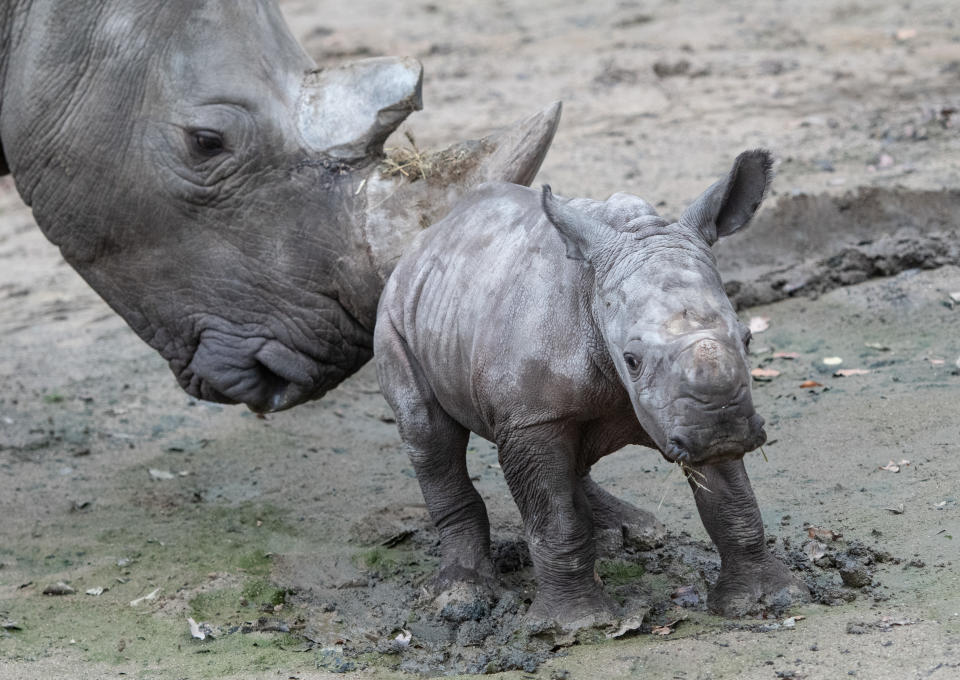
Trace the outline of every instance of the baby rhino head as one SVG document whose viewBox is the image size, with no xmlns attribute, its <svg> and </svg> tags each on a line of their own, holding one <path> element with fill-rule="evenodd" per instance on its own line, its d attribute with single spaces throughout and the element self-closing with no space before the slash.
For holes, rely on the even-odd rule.
<svg viewBox="0 0 960 680">
<path fill-rule="evenodd" d="M 767 151 L 757 150 L 740 154 L 729 174 L 706 190 L 674 224 L 646 211 L 622 224 L 606 223 L 552 197 L 549 187 L 544 187 L 543 209 L 566 243 L 568 257 L 584 260 L 594 271 L 593 309 L 595 322 L 605 342 L 609 358 L 630 397 L 639 422 L 668 460 L 701 463 L 740 457 L 764 443 L 763 419 L 754 411 L 746 351 L 751 333 L 739 320 L 723 288 L 710 247 L 718 239 L 745 227 L 762 201 L 771 178 L 772 159 Z"/>
</svg>

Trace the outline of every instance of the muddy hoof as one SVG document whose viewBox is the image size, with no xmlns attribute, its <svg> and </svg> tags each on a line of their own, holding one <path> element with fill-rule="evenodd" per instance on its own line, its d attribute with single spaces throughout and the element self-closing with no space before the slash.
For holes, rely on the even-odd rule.
<svg viewBox="0 0 960 680">
<path fill-rule="evenodd" d="M 621 617 L 617 606 L 604 592 L 600 591 L 591 597 L 571 598 L 548 598 L 539 593 L 524 618 L 524 625 L 530 632 L 555 631 L 560 634 L 567 635 L 586 629 L 606 629 L 618 622 Z"/>
<path fill-rule="evenodd" d="M 584 480 L 584 487 L 592 509 L 594 526 L 594 537 L 599 555 L 606 557 L 618 555 L 625 546 L 640 551 L 651 550 L 661 545 L 666 532 L 664 527 L 653 514 L 621 500 L 603 489 L 587 476 Z"/>
<path fill-rule="evenodd" d="M 442 618 L 453 623 L 459 623 L 470 620 L 477 621 L 489 615 L 492 607 L 497 598 L 499 589 L 492 576 L 481 574 L 474 570 L 457 566 L 441 570 L 434 584 L 434 597 L 432 601 L 432 607 Z"/>
<path fill-rule="evenodd" d="M 761 564 L 751 564 L 746 568 L 735 571 L 722 568 L 720 578 L 708 596 L 708 607 L 712 611 L 726 617 L 735 618 L 769 612 L 781 612 L 792 605 L 810 601 L 810 594 L 808 588 L 790 572 L 784 564 L 769 554 Z"/>
</svg>

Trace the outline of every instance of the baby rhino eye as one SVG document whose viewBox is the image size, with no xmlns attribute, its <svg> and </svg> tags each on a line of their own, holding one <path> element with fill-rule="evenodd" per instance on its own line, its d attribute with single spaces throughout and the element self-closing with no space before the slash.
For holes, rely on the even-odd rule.
<svg viewBox="0 0 960 680">
<path fill-rule="evenodd" d="M 224 141 L 221 134 L 212 130 L 196 130 L 192 132 L 192 141 L 195 148 L 201 155 L 208 156 L 214 156 L 220 153 L 224 150 Z"/>
<path fill-rule="evenodd" d="M 628 369 L 632 374 L 636 374 L 640 368 L 640 362 L 638 358 L 631 353 L 624 353 L 624 360 Z"/>
</svg>

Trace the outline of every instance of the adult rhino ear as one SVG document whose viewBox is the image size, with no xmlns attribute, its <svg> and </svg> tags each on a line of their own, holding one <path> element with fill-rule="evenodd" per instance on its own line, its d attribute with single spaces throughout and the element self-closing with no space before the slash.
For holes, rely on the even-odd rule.
<svg viewBox="0 0 960 680">
<path fill-rule="evenodd" d="M 765 196 L 773 177 L 773 158 L 770 152 L 761 148 L 741 153 L 736 159 L 728 176 L 712 185 L 683 213 L 679 222 L 699 229 L 709 244 L 715 243 L 717 239 L 731 234 L 745 227 L 754 215 Z"/>
<path fill-rule="evenodd" d="M 542 207 L 548 219 L 558 231 L 565 242 L 567 257 L 571 259 L 591 261 L 591 258 L 605 242 L 616 235 L 616 231 L 601 222 L 569 206 L 569 202 L 561 202 L 555 198 L 549 185 L 542 185 Z"/>
</svg>

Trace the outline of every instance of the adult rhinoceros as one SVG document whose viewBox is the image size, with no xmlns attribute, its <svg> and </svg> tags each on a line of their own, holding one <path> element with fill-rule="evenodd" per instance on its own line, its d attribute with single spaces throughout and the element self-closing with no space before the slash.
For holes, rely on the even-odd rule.
<svg viewBox="0 0 960 680">
<path fill-rule="evenodd" d="M 257 411 L 279 410 L 325 394 L 370 358 L 376 305 L 385 280 L 409 235 L 438 219 L 465 189 L 491 178 L 529 184 L 549 145 L 560 113 L 558 104 L 497 136 L 454 146 L 437 155 L 431 176 L 416 182 L 380 174 L 384 141 L 411 112 L 420 108 L 421 66 L 413 59 L 377 58 L 321 71 L 293 38 L 273 0 L 0 0 L 0 175 L 10 172 L 41 229 L 85 280 L 167 361 L 185 391 L 206 400 L 245 403 Z"/>
</svg>

